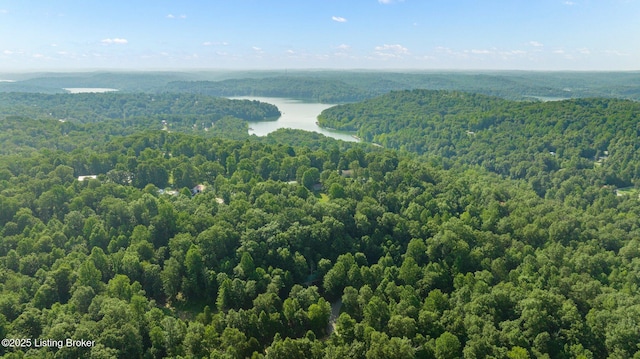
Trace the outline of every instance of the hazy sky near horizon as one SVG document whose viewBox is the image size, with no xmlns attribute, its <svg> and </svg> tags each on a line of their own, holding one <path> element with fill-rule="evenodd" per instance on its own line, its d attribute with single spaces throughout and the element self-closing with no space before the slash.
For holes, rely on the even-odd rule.
<svg viewBox="0 0 640 359">
<path fill-rule="evenodd" d="M 640 70 L 640 0 L 270 0 L 203 0 L 199 1 L 83 0 L 0 0 L 0 71 L 104 69 L 146 69 L 169 70 L 200 69 L 411 69 L 623 70 Z"/>
</svg>

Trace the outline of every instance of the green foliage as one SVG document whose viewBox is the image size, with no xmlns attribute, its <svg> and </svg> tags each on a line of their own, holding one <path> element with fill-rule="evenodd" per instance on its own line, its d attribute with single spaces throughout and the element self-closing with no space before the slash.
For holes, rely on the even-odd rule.
<svg viewBox="0 0 640 359">
<path fill-rule="evenodd" d="M 461 348 L 461 344 L 459 340 L 456 336 L 449 332 L 445 332 L 437 338 L 435 342 L 435 355 L 437 359 L 454 359 L 460 357 Z"/>
<path fill-rule="evenodd" d="M 586 99 L 547 105 L 529 103 L 517 105 L 475 95 L 414 92 L 389 95 L 398 99 L 431 97 L 445 114 L 435 137 L 464 129 L 454 123 L 483 105 L 500 110 L 532 111 L 523 133 L 539 133 L 565 152 L 532 164 L 547 166 L 545 170 L 519 180 L 519 170 L 501 176 L 452 157 L 421 157 L 407 152 L 346 143 L 285 130 L 265 139 L 250 137 L 240 141 L 160 130 L 102 136 L 99 126 L 78 127 L 73 141 L 92 145 L 72 152 L 44 140 L 23 152 L 9 143 L 0 158 L 0 331 L 7 339 L 19 337 L 96 340 L 95 348 L 5 349 L 2 355 L 20 357 L 175 357 L 434 358 L 489 357 L 504 358 L 633 357 L 638 351 L 640 314 L 639 269 L 640 208 L 637 197 L 617 196 L 607 181 L 633 175 L 612 173 L 614 168 L 631 169 L 634 147 L 628 121 L 610 117 L 636 107 L 632 102 Z M 610 156 L 600 165 L 589 165 L 591 136 L 601 128 Z M 574 128 L 573 122 L 557 122 L 552 131 L 537 111 L 583 115 L 584 129 Z M 8 119 L 16 140 L 50 130 L 27 120 Z M 494 149 L 513 148 L 501 164 L 530 163 L 517 157 L 532 148 L 530 142 L 514 140 Z M 475 132 L 497 131 L 501 120 Z M 188 191 L 196 183 L 206 188 L 195 196 Z M 459 135 L 456 144 L 449 151 L 466 151 Z M 129 101 L 138 95 L 95 99 Z M 96 173 L 98 178 L 79 181 L 77 175 Z M 620 124 L 617 133 L 601 122 Z M 65 102 L 53 95 L 50 101 Z"/>
<path fill-rule="evenodd" d="M 302 176 L 302 183 L 307 189 L 312 190 L 315 184 L 317 184 L 320 178 L 320 173 L 318 169 L 316 168 L 310 168 L 306 170 L 305 170 Z"/>
<path fill-rule="evenodd" d="M 415 90 L 395 92 L 359 103 L 336 106 L 323 111 L 319 118 L 320 125 L 342 130 L 357 131 L 360 138 L 391 148 L 396 148 L 451 160 L 447 163 L 460 163 L 479 166 L 506 177 L 528 180 L 540 196 L 551 195 L 562 200 L 572 201 L 577 205 L 583 205 L 588 199 L 573 196 L 569 192 L 576 187 L 581 187 L 580 196 L 589 182 L 620 187 L 633 185 L 640 177 L 634 164 L 640 160 L 635 142 L 637 117 L 640 105 L 636 102 L 613 99 L 584 99 L 544 102 L 517 102 L 475 94 L 455 92 Z M 586 182 L 578 178 L 578 173 L 587 178 Z"/>
<path fill-rule="evenodd" d="M 318 102 L 331 103 L 355 102 L 393 91 L 409 89 L 452 90 L 471 92 L 517 100 L 528 99 L 557 99 L 581 97 L 610 97 L 639 99 L 638 74 L 633 72 L 604 73 L 590 72 L 496 72 L 396 72 L 296 71 L 289 71 L 287 75 L 271 72 L 256 72 L 245 74 L 234 74 L 231 78 L 217 79 L 210 81 L 177 81 L 168 83 L 163 90 L 204 94 L 216 96 L 258 96 L 295 98 Z"/>
<path fill-rule="evenodd" d="M 46 148 L 70 152 L 76 150 L 86 156 L 87 166 L 79 171 L 77 166 L 68 166 L 74 169 L 77 175 L 105 173 L 114 167 L 115 159 L 101 153 L 90 156 L 83 152 L 116 136 L 128 135 L 150 129 L 195 134 L 209 137 L 213 136 L 240 139 L 248 138 L 246 121 L 259 121 L 279 118 L 280 112 L 274 105 L 253 101 L 228 99 L 186 94 L 137 94 L 114 93 L 92 94 L 61 94 L 49 95 L 34 93 L 0 93 L 0 139 L 3 143 L 0 154 L 29 153 L 35 149 Z M 132 180 L 120 171 L 126 170 L 148 176 L 140 183 L 153 183 L 160 188 L 166 186 L 168 175 L 153 157 L 161 157 L 166 149 L 161 147 L 151 156 L 146 156 L 138 168 L 129 164 L 117 169 L 113 176 L 121 176 L 124 183 Z M 149 146 L 149 142 L 140 141 L 131 145 L 137 155 Z M 193 155 L 177 150 L 176 154 Z"/>
<path fill-rule="evenodd" d="M 213 96 L 249 96 L 282 97 L 292 98 L 325 103 L 356 101 L 367 97 L 368 92 L 335 79 L 328 80 L 310 77 L 298 77 L 279 76 L 266 78 L 229 79 L 220 81 L 194 81 L 172 82 L 167 85 L 168 90 L 174 92 L 182 92 L 203 94 Z"/>
</svg>

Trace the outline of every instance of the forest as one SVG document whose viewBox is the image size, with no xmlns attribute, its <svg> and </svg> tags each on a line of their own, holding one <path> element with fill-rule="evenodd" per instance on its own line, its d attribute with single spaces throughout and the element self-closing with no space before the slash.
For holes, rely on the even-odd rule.
<svg viewBox="0 0 640 359">
<path fill-rule="evenodd" d="M 366 143 L 345 142 L 302 131 L 280 130 L 263 137 L 247 136 L 246 119 L 270 120 L 279 110 L 259 102 L 219 99 L 203 93 L 0 94 L 0 331 L 12 344 L 0 347 L 3 358 L 639 358 L 640 352 L 640 211 L 637 184 L 638 102 L 621 99 L 593 98 L 548 102 L 520 101 L 458 91 L 407 90 L 330 108 L 318 119 L 323 126 L 357 131 Z M 35 347 L 36 340 L 67 341 L 89 341 L 91 345 Z"/>
<path fill-rule="evenodd" d="M 216 96 L 236 97 L 243 96 L 285 97 L 320 103 L 355 102 L 371 97 L 374 93 L 343 82 L 335 79 L 324 79 L 309 77 L 283 77 L 278 76 L 258 79 L 253 78 L 243 79 L 231 79 L 220 81 L 181 81 L 171 82 L 167 85 L 168 91 L 177 92 L 195 93 Z"/>
<path fill-rule="evenodd" d="M 478 165 L 506 177 L 529 180 L 542 197 L 550 187 L 554 175 L 568 170 L 582 172 L 589 181 L 622 187 L 633 186 L 640 177 L 637 137 L 640 106 L 638 102 L 628 100 L 593 98 L 543 102 L 535 101 L 514 101 L 482 95 L 459 92 L 416 90 L 391 93 L 359 103 L 336 106 L 323 111 L 318 120 L 321 125 L 342 130 L 356 131 L 361 138 L 384 146 L 447 159 L 451 162 Z"/>
<path fill-rule="evenodd" d="M 318 72 L 269 73 L 247 74 L 248 77 L 202 81 L 187 80 L 169 82 L 165 88 L 169 91 L 182 91 L 220 96 L 255 96 L 300 98 L 309 101 L 328 103 L 355 102 L 382 95 L 392 91 L 415 89 L 461 91 L 481 94 L 515 100 L 557 99 L 594 97 L 617 98 L 640 100 L 640 93 L 637 84 L 640 79 L 640 73 L 630 72 L 621 73 L 597 72 L 580 73 L 570 72 L 556 73 L 534 72 L 437 72 L 340 72 L 322 71 Z"/>
<path fill-rule="evenodd" d="M 165 93 L 161 94 L 101 93 L 60 94 L 18 93 L 0 93 L 0 114 L 6 115 L 27 116 L 34 118 L 45 118 L 82 123 L 97 122 L 103 122 L 116 119 L 126 120 L 132 118 L 139 118 L 143 120 L 154 117 L 159 118 L 172 115 L 198 117 L 206 119 L 210 122 L 214 122 L 225 116 L 231 116 L 248 121 L 275 120 L 281 115 L 276 106 L 270 104 L 247 100 L 231 100 L 224 98 L 186 94 Z"/>
<path fill-rule="evenodd" d="M 475 93 L 515 100 L 584 98 L 591 97 L 640 100 L 640 72 L 592 72 L 488 71 L 396 71 L 298 70 L 254 70 L 248 71 L 153 72 L 102 72 L 68 73 L 0 74 L 5 78 L 11 79 L 16 82 L 0 82 L 0 92 L 65 93 L 64 88 L 82 87 L 91 88 L 110 88 L 129 93 L 191 93 L 225 97 L 242 96 L 285 97 L 332 104 L 362 101 L 394 91 L 417 89 L 459 91 Z"/>
</svg>

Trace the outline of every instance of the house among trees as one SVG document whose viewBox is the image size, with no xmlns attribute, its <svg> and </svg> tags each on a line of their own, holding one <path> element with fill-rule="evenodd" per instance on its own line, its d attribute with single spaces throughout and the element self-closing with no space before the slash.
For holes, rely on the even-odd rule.
<svg viewBox="0 0 640 359">
<path fill-rule="evenodd" d="M 194 196 L 204 191 L 206 187 L 204 185 L 200 184 L 198 185 L 196 185 L 193 189 L 192 187 L 191 192 L 192 196 Z"/>
<path fill-rule="evenodd" d="M 354 175 L 353 170 L 338 170 L 338 172 L 342 177 L 349 178 L 354 177 Z"/>
<path fill-rule="evenodd" d="M 97 179 L 97 175 L 87 175 L 85 176 L 80 176 L 78 177 L 78 181 L 82 182 L 82 181 L 90 179 Z"/>
</svg>

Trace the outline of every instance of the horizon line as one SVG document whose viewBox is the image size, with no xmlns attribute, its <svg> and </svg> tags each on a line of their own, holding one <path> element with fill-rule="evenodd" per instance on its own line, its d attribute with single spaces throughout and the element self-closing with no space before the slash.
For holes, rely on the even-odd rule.
<svg viewBox="0 0 640 359">
<path fill-rule="evenodd" d="M 305 72 L 417 72 L 524 72 L 535 73 L 552 72 L 559 73 L 563 72 L 586 73 L 627 73 L 640 72 L 640 69 L 632 70 L 616 70 L 594 69 L 585 70 L 565 69 L 487 69 L 479 68 L 475 69 L 439 68 L 318 68 L 251 68 L 246 68 L 89 68 L 67 69 L 58 68 L 44 69 L 19 69 L 11 70 L 3 69 L 0 74 L 23 74 L 46 73 L 102 73 L 106 72 L 123 73 L 137 72 L 141 73 L 150 72 L 178 72 L 182 73 L 209 72 Z"/>
</svg>

